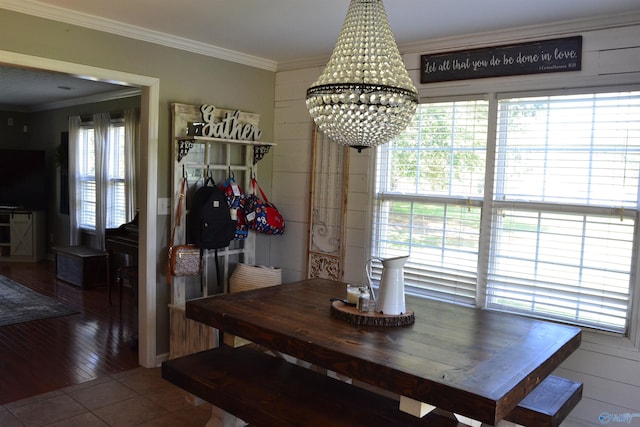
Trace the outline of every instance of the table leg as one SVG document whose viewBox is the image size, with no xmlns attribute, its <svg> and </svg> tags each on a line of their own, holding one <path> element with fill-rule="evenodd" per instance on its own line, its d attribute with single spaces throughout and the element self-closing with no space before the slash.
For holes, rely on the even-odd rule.
<svg viewBox="0 0 640 427">
<path fill-rule="evenodd" d="M 111 290 L 115 282 L 115 257 L 113 251 L 109 250 L 108 253 L 108 276 L 107 280 L 108 294 L 108 302 L 110 306 L 112 302 L 111 295 Z"/>
<path fill-rule="evenodd" d="M 212 406 L 212 411 L 211 416 L 207 423 L 206 422 L 205 427 L 221 427 L 222 423 L 221 417 L 219 412 L 221 411 L 217 408 L 218 407 Z"/>
<path fill-rule="evenodd" d="M 457 420 L 461 423 L 468 425 L 472 427 L 482 427 L 483 423 L 458 414 L 454 414 Z"/>
<path fill-rule="evenodd" d="M 443 415 L 456 420 L 463 425 L 471 427 L 488 427 L 488 425 L 476 420 L 460 415 L 438 409 L 434 406 L 404 396 L 400 396 L 400 410 L 411 415 L 421 418 L 435 410 L 438 414 Z M 495 427 L 518 427 L 517 424 L 507 421 L 501 420 Z"/>
<path fill-rule="evenodd" d="M 453 414 L 458 421 L 463 424 L 472 427 L 490 427 L 490 425 L 458 414 Z M 501 420 L 494 427 L 523 427 L 518 424 L 505 420 Z"/>
<path fill-rule="evenodd" d="M 244 427 L 249 425 L 242 420 L 235 416 L 223 410 L 216 406 L 212 405 L 211 408 L 211 416 L 208 421 L 205 425 L 205 427 Z M 195 400 L 196 402 L 202 399 L 196 397 Z"/>
<path fill-rule="evenodd" d="M 404 412 L 419 418 L 423 417 L 435 409 L 436 407 L 423 402 L 418 401 L 404 396 L 400 396 L 400 411 Z"/>
<path fill-rule="evenodd" d="M 227 412 L 223 412 L 221 427 L 242 427 L 247 426 L 247 423 L 233 415 Z"/>
</svg>

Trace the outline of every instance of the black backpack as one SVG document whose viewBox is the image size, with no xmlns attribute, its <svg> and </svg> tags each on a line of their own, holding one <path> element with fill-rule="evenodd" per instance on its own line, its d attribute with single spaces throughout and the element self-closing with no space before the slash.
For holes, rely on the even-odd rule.
<svg viewBox="0 0 640 427">
<path fill-rule="evenodd" d="M 202 249 L 217 249 L 227 247 L 234 238 L 236 226 L 231 218 L 226 196 L 223 191 L 216 185 L 212 178 L 206 178 L 204 186 L 198 189 L 193 196 L 190 210 L 187 217 L 187 230 L 189 243 L 195 244 Z"/>
</svg>

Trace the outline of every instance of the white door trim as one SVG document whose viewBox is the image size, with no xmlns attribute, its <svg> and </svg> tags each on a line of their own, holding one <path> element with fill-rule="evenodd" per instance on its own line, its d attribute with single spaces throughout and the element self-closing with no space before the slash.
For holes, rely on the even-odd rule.
<svg viewBox="0 0 640 427">
<path fill-rule="evenodd" d="M 138 253 L 139 265 L 139 279 L 141 284 L 139 294 L 139 364 L 145 367 L 153 367 L 157 366 L 156 333 L 156 245 L 157 191 L 157 167 L 159 104 L 159 82 L 157 78 L 40 57 L 0 50 L 0 64 L 66 73 L 71 75 L 136 86 L 142 89 L 141 104 L 141 143 L 140 147 L 141 159 L 140 163 L 141 169 L 140 174 L 142 178 L 138 196 L 140 236 Z"/>
</svg>

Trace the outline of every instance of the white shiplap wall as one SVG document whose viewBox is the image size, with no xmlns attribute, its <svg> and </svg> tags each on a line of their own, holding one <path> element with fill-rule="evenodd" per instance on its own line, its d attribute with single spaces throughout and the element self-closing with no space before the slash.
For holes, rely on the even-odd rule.
<svg viewBox="0 0 640 427">
<path fill-rule="evenodd" d="M 516 92 L 543 89 L 557 89 L 607 85 L 640 84 L 640 14 L 613 20 L 609 19 L 585 23 L 541 28 L 537 31 L 530 28 L 524 33 L 514 31 L 437 41 L 404 48 L 405 60 L 415 82 L 419 81 L 419 58 L 421 54 L 576 35 L 583 35 L 583 68 L 578 72 L 442 83 L 418 86 L 422 98 L 441 97 L 498 92 Z M 322 71 L 322 66 L 277 72 L 274 137 L 278 145 L 274 152 L 272 197 L 286 214 L 287 228 L 285 235 L 271 243 L 271 263 L 283 267 L 283 281 L 298 280 L 306 275 L 306 263 L 312 123 L 304 103 L 306 90 Z M 583 399 L 562 426 L 603 426 L 598 417 L 604 412 L 615 415 L 639 414 L 627 424 L 612 421 L 608 424 L 640 426 L 640 353 L 638 348 L 640 321 L 638 316 L 640 295 L 637 291 L 635 298 L 634 337 L 618 338 L 585 332 L 582 347 L 564 363 L 557 373 L 584 382 Z M 350 149 L 350 162 L 345 271 L 345 281 L 363 281 L 369 243 L 371 192 L 373 184 L 371 149 L 360 154 Z"/>
</svg>

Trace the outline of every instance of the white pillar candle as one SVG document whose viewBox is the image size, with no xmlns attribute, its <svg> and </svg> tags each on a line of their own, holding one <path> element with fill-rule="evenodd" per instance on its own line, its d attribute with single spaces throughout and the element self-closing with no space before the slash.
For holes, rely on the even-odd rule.
<svg viewBox="0 0 640 427">
<path fill-rule="evenodd" d="M 356 305 L 357 304 L 360 293 L 359 287 L 355 286 L 347 286 L 347 302 L 350 304 Z"/>
</svg>

